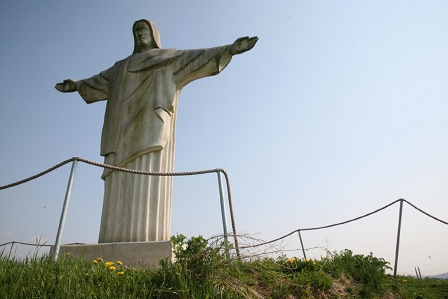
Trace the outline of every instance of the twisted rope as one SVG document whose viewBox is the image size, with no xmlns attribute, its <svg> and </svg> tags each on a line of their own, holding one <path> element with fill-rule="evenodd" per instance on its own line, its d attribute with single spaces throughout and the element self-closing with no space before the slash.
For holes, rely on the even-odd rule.
<svg viewBox="0 0 448 299">
<path fill-rule="evenodd" d="M 30 177 L 17 182 L 2 186 L 0 186 L 0 190 L 6 189 L 12 187 L 28 182 L 44 175 L 55 170 L 56 169 L 68 163 L 69 163 L 78 158 L 71 158 L 60 163 L 42 172 Z"/>
<path fill-rule="evenodd" d="M 227 172 L 222 169 L 219 170 L 224 174 L 226 180 L 226 184 L 229 201 L 229 207 L 231 219 L 231 223 L 233 230 L 233 234 L 235 243 L 235 247 L 236 251 L 238 257 L 240 257 L 240 253 L 239 249 L 238 240 L 235 227 L 235 221 L 233 211 L 232 201 L 230 200 L 231 198 L 231 194 L 229 178 Z"/>
<path fill-rule="evenodd" d="M 226 184 L 228 196 L 230 214 L 231 216 L 231 221 L 236 252 L 238 257 L 240 256 L 234 216 L 232 202 L 231 197 L 230 184 L 228 175 L 226 171 L 222 169 L 214 169 L 198 171 L 188 172 L 173 172 L 167 173 L 142 171 L 124 168 L 100 163 L 88 160 L 83 158 L 77 157 L 73 157 L 62 162 L 42 172 L 30 177 L 17 182 L 2 186 L 0 186 L 0 190 L 9 188 L 28 182 L 46 174 L 64 165 L 76 160 L 88 164 L 95 166 L 114 170 L 119 171 L 142 175 L 159 176 L 189 176 L 196 175 L 222 172 L 226 179 Z"/>
<path fill-rule="evenodd" d="M 28 243 L 15 241 L 11 241 L 6 243 L 0 244 L 0 247 L 5 246 L 11 244 L 12 244 L 13 247 L 16 244 L 32 246 L 43 247 L 50 247 L 54 245 L 48 244 L 44 244 Z M 64 244 L 67 245 L 83 245 L 86 243 L 67 243 L 69 244 Z"/>
<path fill-rule="evenodd" d="M 403 199 L 403 201 L 407 203 L 415 209 L 429 217 L 446 225 L 448 225 L 448 222 L 446 222 L 437 218 L 422 210 L 406 200 Z"/>
<path fill-rule="evenodd" d="M 152 172 L 142 171 L 124 168 L 105 164 L 100 163 L 92 161 L 82 158 L 72 158 L 73 160 L 77 160 L 85 163 L 99 167 L 130 173 L 143 175 L 158 176 L 189 176 L 193 175 L 206 174 L 221 171 L 218 169 L 214 169 L 198 171 L 190 172 L 171 172 L 167 173 L 157 172 Z"/>
<path fill-rule="evenodd" d="M 404 199 L 399 199 L 387 205 L 374 211 L 358 217 L 345 221 L 337 223 L 324 226 L 316 227 L 309 228 L 297 229 L 285 235 L 275 239 L 265 242 L 258 244 L 246 246 L 241 247 L 241 249 L 244 249 L 256 247 L 269 244 L 278 241 L 287 237 L 295 233 L 302 231 L 318 230 L 320 229 L 329 228 L 349 223 L 361 219 L 379 212 L 389 207 L 398 202 L 402 201 L 407 203 L 413 207 L 414 208 L 426 215 L 442 223 L 448 225 L 448 223 L 439 219 L 420 209 L 406 200 Z"/>
</svg>

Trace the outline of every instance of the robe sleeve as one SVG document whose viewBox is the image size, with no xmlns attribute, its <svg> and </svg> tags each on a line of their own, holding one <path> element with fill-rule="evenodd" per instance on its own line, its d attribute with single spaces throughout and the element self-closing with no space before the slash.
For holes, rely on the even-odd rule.
<svg viewBox="0 0 448 299">
<path fill-rule="evenodd" d="M 107 100 L 109 92 L 109 80 L 112 67 L 109 69 L 98 74 L 93 76 L 93 77 L 77 81 L 76 84 L 77 89 L 82 98 L 89 104 L 98 101 Z"/>
<path fill-rule="evenodd" d="M 232 56 L 229 52 L 230 45 L 204 49 L 190 50 L 184 50 L 182 55 L 177 59 L 174 67 L 173 78 L 176 84 L 178 90 L 193 81 L 205 77 L 215 75 L 222 71 L 230 61 Z"/>
</svg>

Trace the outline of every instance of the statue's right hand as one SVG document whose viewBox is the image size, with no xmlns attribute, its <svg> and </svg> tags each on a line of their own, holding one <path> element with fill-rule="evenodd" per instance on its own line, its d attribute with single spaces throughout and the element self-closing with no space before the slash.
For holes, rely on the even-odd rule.
<svg viewBox="0 0 448 299">
<path fill-rule="evenodd" d="M 76 87 L 76 82 L 72 79 L 67 79 L 62 82 L 56 84 L 55 87 L 58 91 L 63 92 L 73 92 L 77 90 Z"/>
</svg>

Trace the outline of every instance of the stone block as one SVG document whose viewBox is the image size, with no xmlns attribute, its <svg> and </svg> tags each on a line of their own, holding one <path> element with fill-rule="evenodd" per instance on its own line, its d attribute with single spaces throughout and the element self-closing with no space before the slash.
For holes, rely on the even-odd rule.
<svg viewBox="0 0 448 299">
<path fill-rule="evenodd" d="M 151 242 L 131 242 L 109 243 L 78 245 L 61 245 L 59 253 L 59 256 L 65 256 L 68 252 L 72 258 L 77 258 L 91 261 L 100 257 L 105 261 L 111 261 L 113 262 L 122 261 L 125 266 L 134 267 L 159 268 L 159 261 L 166 258 L 173 259 L 172 248 L 171 241 L 153 241 Z M 54 251 L 54 246 L 52 246 L 50 250 L 50 255 L 53 255 Z"/>
</svg>

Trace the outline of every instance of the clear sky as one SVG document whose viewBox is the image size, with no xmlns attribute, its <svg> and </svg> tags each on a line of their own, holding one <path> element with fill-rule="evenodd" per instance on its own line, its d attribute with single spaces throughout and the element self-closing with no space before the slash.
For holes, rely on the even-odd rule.
<svg viewBox="0 0 448 299">
<path fill-rule="evenodd" d="M 448 1 L 232 1 L 222 2 L 203 1 L 4 1 L 0 6 L 0 186 L 26 178 L 74 156 L 102 162 L 99 150 L 105 103 L 86 104 L 77 93 L 61 94 L 53 86 L 66 78 L 83 79 L 98 73 L 131 54 L 133 49 L 132 23 L 145 17 L 157 24 L 164 48 L 191 49 L 231 44 L 237 37 L 257 35 L 260 40 L 252 51 L 234 57 L 222 74 L 196 81 L 185 87 L 180 95 L 177 123 L 175 171 L 191 171 L 223 167 L 230 175 L 237 231 L 268 241 L 300 228 L 313 227 L 339 222 L 365 214 L 402 197 L 438 218 L 448 221 Z M 69 164 L 48 175 L 18 187 L 0 191 L 0 243 L 12 241 L 33 242 L 36 237 L 52 245 L 54 241 L 70 170 Z M 351 249 L 356 253 L 373 254 L 393 263 L 399 208 L 397 204 L 383 212 L 354 223 L 330 229 L 302 233 L 305 247 L 335 250 Z M 209 237 L 222 232 L 216 174 L 174 179 L 172 234 Z M 405 204 L 398 273 L 411 274 L 418 265 L 423 275 L 448 272 L 448 226 L 432 220 Z M 96 243 L 98 237 L 103 192 L 102 169 L 79 162 L 62 243 Z M 289 248 L 300 248 L 296 234 L 282 242 Z M 307 256 L 319 258 L 323 250 L 310 249 Z M 286 254 L 302 256 L 297 249 Z"/>
</svg>

